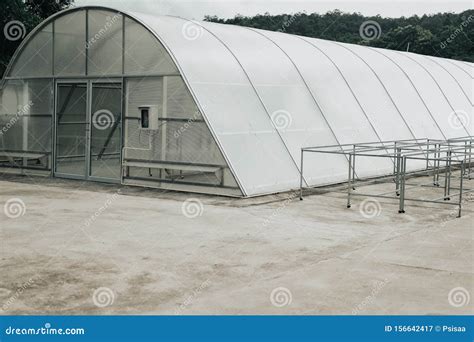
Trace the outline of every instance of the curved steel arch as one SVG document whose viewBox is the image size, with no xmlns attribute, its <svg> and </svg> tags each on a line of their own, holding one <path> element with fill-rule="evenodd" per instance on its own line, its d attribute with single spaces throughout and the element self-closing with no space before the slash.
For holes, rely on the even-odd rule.
<svg viewBox="0 0 474 342">
<path fill-rule="evenodd" d="M 343 48 L 347 50 L 353 54 L 363 62 L 371 71 L 375 76 L 379 82 L 382 86 L 389 98 L 392 103 L 410 132 L 414 139 L 416 139 L 416 135 L 413 132 L 411 128 L 406 121 L 405 118 L 396 104 L 385 85 L 382 81 L 379 76 L 371 66 L 360 56 L 352 50 L 339 43 L 335 42 L 331 42 L 334 44 Z"/>
<path fill-rule="evenodd" d="M 455 108 L 453 106 L 451 102 L 441 87 L 439 83 L 429 70 L 422 64 L 418 61 L 410 56 L 411 55 L 401 53 L 397 51 L 393 51 L 409 59 L 414 62 L 418 65 L 432 78 L 435 83 L 453 112 L 456 116 L 458 119 L 458 121 L 462 123 L 462 121 L 463 120 L 459 120 L 459 118 Z M 465 130 L 470 134 L 466 127 L 462 124 L 464 129 Z"/>
<path fill-rule="evenodd" d="M 21 43 L 10 60 L 3 77 L 2 82 L 0 82 L 0 90 L 6 78 L 9 78 L 9 75 L 17 59 L 23 52 L 29 42 L 44 28 L 52 23 L 54 31 L 54 24 L 57 19 L 75 12 L 86 11 L 86 12 L 95 10 L 111 12 L 119 14 L 124 18 L 128 18 L 139 24 L 155 37 L 160 44 L 162 44 L 167 53 L 169 54 L 173 62 L 182 75 L 182 73 L 179 64 L 173 56 L 172 52 L 161 37 L 146 23 L 141 20 L 132 13 L 104 6 L 81 6 L 63 10 L 50 16 L 33 29 Z M 56 77 L 53 70 L 51 76 L 37 77 L 40 78 L 52 78 Z M 85 44 L 87 44 L 88 37 L 85 37 Z M 90 75 L 94 77 L 98 75 Z M 13 77 L 16 78 L 23 78 L 21 77 Z M 54 58 L 54 52 L 53 54 L 53 60 Z"/>
<path fill-rule="evenodd" d="M 470 73 L 463 68 L 458 64 L 451 61 L 452 60 L 445 59 L 443 59 L 447 62 L 451 64 L 459 69 L 465 73 L 472 79 L 474 79 L 473 74 Z"/>
<path fill-rule="evenodd" d="M 75 12 L 91 10 L 101 10 L 114 12 L 119 13 L 130 18 L 136 20 L 124 12 L 112 8 L 101 6 L 85 6 L 81 7 L 76 7 L 63 10 L 52 15 L 43 21 L 34 28 L 23 40 L 13 55 L 5 71 L 4 76 L 0 85 L 1 89 L 6 79 L 11 71 L 15 62 L 23 51 L 28 43 L 44 28 L 51 23 L 53 23 L 58 18 L 69 14 Z M 53 75 L 50 77 L 43 77 L 48 78 L 54 77 Z M 85 41 L 87 43 L 87 36 Z"/>
<path fill-rule="evenodd" d="M 261 32 L 255 29 L 251 28 L 246 28 L 262 36 L 267 39 L 271 42 L 284 53 L 294 67 L 309 93 L 314 103 L 318 109 L 321 113 L 321 115 L 328 126 L 328 127 L 335 139 L 338 145 L 341 145 L 338 138 L 326 117 L 325 113 L 316 98 L 315 95 L 309 86 L 305 78 L 296 64 L 293 60 L 284 49 L 273 40 Z M 348 160 L 347 156 L 344 157 Z"/>
<path fill-rule="evenodd" d="M 469 97 L 465 92 L 464 89 L 459 82 L 456 77 L 449 72 L 444 66 L 432 58 L 422 55 L 422 56 L 431 61 L 443 69 L 446 73 L 450 75 L 450 76 L 456 83 L 461 90 L 464 95 L 467 99 L 471 106 L 474 106 L 474 105 Z"/>
<path fill-rule="evenodd" d="M 339 67 L 333 60 L 330 56 L 319 47 L 303 37 L 299 36 L 295 36 L 301 39 L 301 40 L 315 48 L 323 54 L 330 62 L 336 69 L 344 81 L 355 100 L 368 122 L 370 126 L 374 132 L 376 137 L 378 138 L 381 143 L 383 140 L 379 135 L 368 116 L 367 113 L 360 102 L 358 98 L 355 94 L 353 90 L 342 71 Z M 394 159 L 392 162 L 395 163 Z M 411 132 L 410 133 L 413 135 Z"/>
<path fill-rule="evenodd" d="M 371 50 L 385 57 L 399 68 L 409 81 L 418 96 L 422 102 L 424 106 L 435 123 L 437 127 L 441 133 L 444 139 L 447 140 L 446 136 L 439 125 L 436 119 L 434 118 L 432 113 L 425 101 L 419 92 L 417 88 L 412 80 L 404 69 L 396 62 L 391 58 L 390 57 L 374 48 L 370 47 L 368 48 L 371 49 Z"/>
</svg>

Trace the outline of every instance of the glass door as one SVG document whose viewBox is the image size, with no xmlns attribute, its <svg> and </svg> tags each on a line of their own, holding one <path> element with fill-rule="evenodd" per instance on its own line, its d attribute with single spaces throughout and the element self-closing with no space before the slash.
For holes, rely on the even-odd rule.
<svg viewBox="0 0 474 342">
<path fill-rule="evenodd" d="M 121 178 L 122 115 L 122 86 L 121 82 L 67 81 L 58 81 L 57 88 L 56 114 L 55 119 L 56 124 L 55 165 L 55 176 L 64 178 L 79 179 L 108 182 L 120 182 Z"/>
<path fill-rule="evenodd" d="M 63 177 L 70 178 L 85 179 L 87 172 L 86 168 L 87 140 L 86 133 L 88 122 L 87 118 L 88 98 L 88 88 L 87 83 L 57 83 L 56 124 L 55 168 L 55 175 Z"/>
<path fill-rule="evenodd" d="M 119 83 L 92 83 L 91 100 L 91 121 L 90 152 L 90 171 L 89 176 L 94 179 L 101 180 L 115 180 L 119 181 L 121 177 L 122 119 L 122 85 Z"/>
</svg>

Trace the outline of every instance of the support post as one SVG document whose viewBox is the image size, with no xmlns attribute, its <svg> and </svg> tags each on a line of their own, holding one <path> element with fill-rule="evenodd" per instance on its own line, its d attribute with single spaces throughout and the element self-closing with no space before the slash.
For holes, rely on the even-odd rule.
<svg viewBox="0 0 474 342">
<path fill-rule="evenodd" d="M 168 118 L 168 79 L 165 75 L 163 78 L 162 109 L 162 117 L 164 121 L 164 124 L 160 127 L 161 129 L 161 160 L 167 161 L 167 152 L 168 148 L 167 144 L 168 138 L 168 121 L 165 120 Z"/>
<path fill-rule="evenodd" d="M 473 140 L 472 137 L 469 141 L 469 146 L 468 163 L 468 180 L 471 180 L 471 167 L 472 149 L 472 144 Z"/>
<path fill-rule="evenodd" d="M 301 151 L 300 162 L 300 199 L 302 202 L 303 198 L 303 178 L 304 154 L 304 150 L 302 147 Z"/>
<path fill-rule="evenodd" d="M 435 159 L 434 163 L 435 167 L 435 171 L 433 177 L 433 185 L 439 187 L 439 170 L 441 166 L 441 146 L 440 144 L 436 144 L 435 147 Z"/>
<path fill-rule="evenodd" d="M 395 141 L 394 146 L 394 162 L 393 173 L 395 176 L 397 172 L 397 168 L 395 160 L 396 160 L 397 156 L 397 141 Z M 396 178 L 395 181 L 396 183 Z"/>
<path fill-rule="evenodd" d="M 448 154 L 448 180 L 447 195 L 450 196 L 451 190 L 451 186 L 452 168 L 452 151 L 449 151 Z M 450 200 L 450 197 L 448 197 L 448 200 Z M 462 178 L 462 173 L 461 176 Z"/>
<path fill-rule="evenodd" d="M 464 151 L 463 160 L 465 164 L 467 161 L 468 145 L 466 140 L 464 143 Z M 461 173 L 461 177 L 462 177 L 466 174 L 465 173 L 466 172 Z"/>
<path fill-rule="evenodd" d="M 451 167 L 451 151 L 446 152 L 445 172 L 444 192 L 444 201 L 450 200 L 449 196 L 450 190 Z"/>
<path fill-rule="evenodd" d="M 397 149 L 396 156 L 396 173 L 395 177 L 396 181 L 396 196 L 400 196 L 400 182 L 401 164 L 401 149 Z"/>
<path fill-rule="evenodd" d="M 427 139 L 427 144 L 426 161 L 426 169 L 428 172 L 429 168 L 429 161 L 430 151 L 429 153 L 430 145 L 430 139 Z"/>
<path fill-rule="evenodd" d="M 353 148 L 353 152 L 352 169 L 352 178 L 354 181 L 356 177 L 355 168 L 356 152 L 356 145 L 354 145 Z M 353 183 L 353 188 L 351 189 L 356 190 L 354 185 Z"/>
<path fill-rule="evenodd" d="M 348 181 L 348 189 L 347 208 L 351 208 L 351 200 L 352 182 L 352 154 L 349 154 L 349 162 Z"/>
<path fill-rule="evenodd" d="M 405 197 L 405 185 L 406 165 L 406 156 L 402 156 L 401 159 L 400 186 L 400 192 L 399 209 L 399 213 L 405 213 L 404 207 Z"/>
<path fill-rule="evenodd" d="M 465 164 L 463 160 L 461 163 L 461 172 L 460 183 L 459 188 L 460 188 L 458 208 L 458 218 L 460 218 L 462 214 L 462 209 L 463 191 L 463 181 L 464 177 L 462 175 L 465 170 Z"/>
</svg>

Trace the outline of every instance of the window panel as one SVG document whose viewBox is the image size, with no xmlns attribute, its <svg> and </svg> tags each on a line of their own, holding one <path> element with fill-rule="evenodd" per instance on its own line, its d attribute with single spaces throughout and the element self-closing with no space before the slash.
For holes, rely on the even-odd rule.
<svg viewBox="0 0 474 342">
<path fill-rule="evenodd" d="M 28 42 L 26 46 L 21 52 L 10 73 L 10 77 L 33 76 L 52 76 L 52 57 L 53 43 L 52 24 L 50 24 L 40 31 Z"/>
<path fill-rule="evenodd" d="M 177 73 L 177 70 L 171 58 L 168 53 L 155 37 L 140 24 L 127 18 L 125 21 L 125 72 L 128 74 L 162 74 Z"/>
<path fill-rule="evenodd" d="M 123 16 L 117 13 L 105 11 L 89 11 L 89 35 L 87 43 L 88 51 L 88 75 L 100 75 L 122 74 L 122 62 L 123 32 L 122 28 Z"/>
<path fill-rule="evenodd" d="M 0 114 L 17 114 L 19 113 L 24 115 L 47 114 L 53 114 L 53 96 L 52 81 L 48 79 L 40 79 L 36 80 L 8 80 L 0 94 Z"/>
<path fill-rule="evenodd" d="M 86 11 L 80 11 L 58 18 L 55 22 L 55 35 L 54 39 L 55 47 L 54 53 L 55 61 L 55 75 L 61 76 L 68 75 L 85 75 L 85 65 L 86 59 L 85 55 L 86 41 Z"/>
</svg>

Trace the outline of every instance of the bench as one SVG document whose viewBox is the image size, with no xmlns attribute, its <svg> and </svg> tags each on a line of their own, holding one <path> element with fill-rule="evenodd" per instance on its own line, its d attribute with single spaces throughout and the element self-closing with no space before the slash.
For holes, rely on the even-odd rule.
<svg viewBox="0 0 474 342">
<path fill-rule="evenodd" d="M 180 177 L 183 171 L 195 172 L 202 173 L 221 173 L 221 184 L 225 183 L 224 182 L 224 170 L 226 166 L 215 165 L 197 164 L 188 163 L 168 162 L 141 161 L 129 160 L 123 160 L 123 166 L 125 170 L 124 177 L 128 177 L 130 173 L 130 167 L 133 167 L 149 169 L 150 176 L 152 176 L 151 169 L 170 170 L 177 170 L 181 172 Z"/>
<path fill-rule="evenodd" d="M 0 151 L 0 163 L 8 162 L 15 166 L 18 165 L 16 159 L 20 159 L 22 162 L 24 159 L 31 160 L 36 160 L 40 163 L 41 159 L 45 158 L 47 159 L 46 164 L 46 168 L 48 168 L 48 160 L 50 153 L 46 152 L 42 153 L 38 152 L 18 151 Z"/>
</svg>

